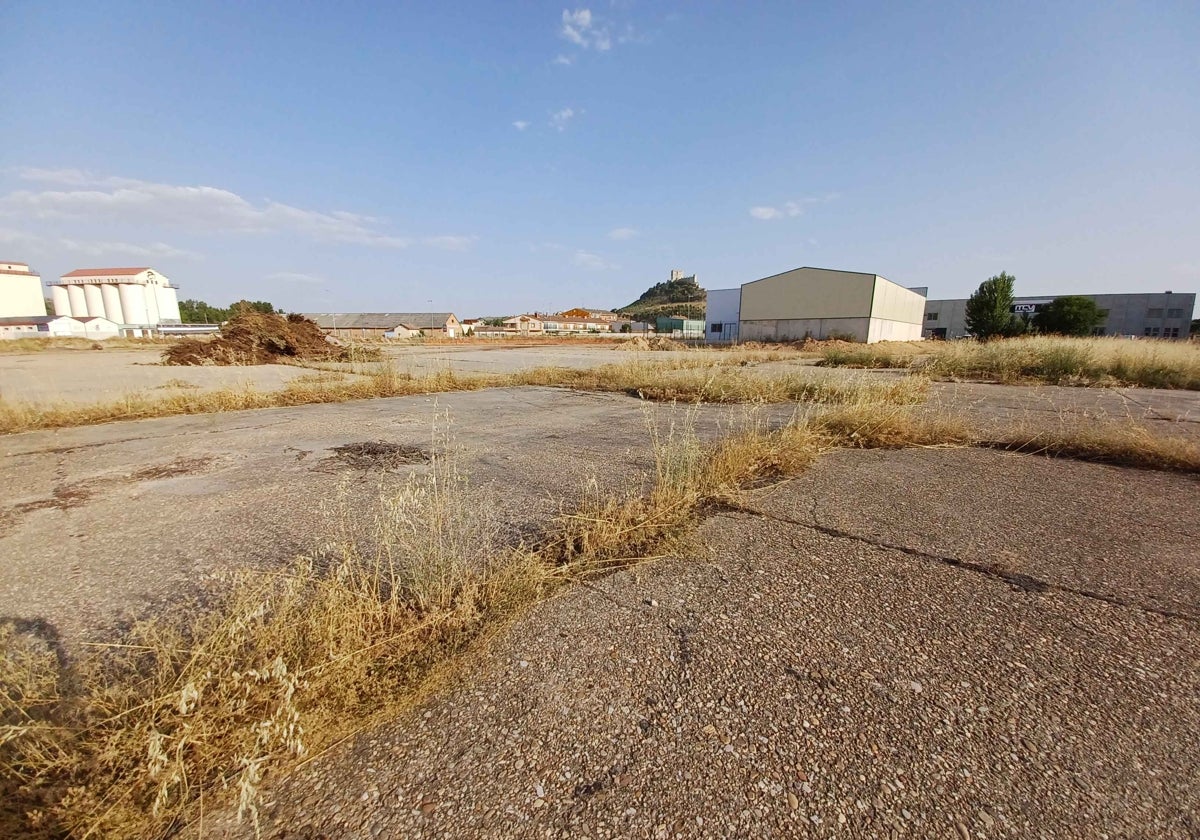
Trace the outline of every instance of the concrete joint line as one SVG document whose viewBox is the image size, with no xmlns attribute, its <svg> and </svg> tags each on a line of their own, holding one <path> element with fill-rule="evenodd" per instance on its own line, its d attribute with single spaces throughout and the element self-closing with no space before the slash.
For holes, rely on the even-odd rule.
<svg viewBox="0 0 1200 840">
<path fill-rule="evenodd" d="M 877 548 L 896 551 L 917 558 L 976 573 L 992 579 L 1002 581 L 1017 589 L 1028 592 L 1041 593 L 1053 591 L 1077 596 L 1119 607 L 1135 609 L 1167 618 L 1176 619 L 1195 624 L 1200 622 L 1200 617 L 1187 613 L 1146 605 L 1098 592 L 1060 585 L 1021 573 L 1007 571 L 960 558 L 940 555 L 902 545 L 890 543 L 823 525 L 803 522 L 748 506 L 740 505 L 735 509 L 742 512 L 805 528 L 831 537 L 859 542 Z"/>
</svg>

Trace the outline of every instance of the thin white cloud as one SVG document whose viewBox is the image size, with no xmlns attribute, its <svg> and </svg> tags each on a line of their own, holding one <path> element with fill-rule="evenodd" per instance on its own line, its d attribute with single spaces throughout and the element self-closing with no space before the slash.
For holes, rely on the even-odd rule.
<svg viewBox="0 0 1200 840">
<path fill-rule="evenodd" d="M 569 66 L 573 64 L 574 60 L 572 57 L 562 54 L 558 54 L 553 60 L 551 64 L 563 66 Z"/>
<path fill-rule="evenodd" d="M 19 173 L 23 179 L 72 189 L 16 190 L 0 197 L 0 215 L 42 220 L 69 219 L 101 219 L 129 224 L 171 226 L 197 233 L 228 233 L 251 234 L 293 233 L 319 241 L 402 249 L 419 243 L 444 248 L 450 240 L 460 244 L 465 238 L 437 236 L 418 238 L 395 235 L 381 230 L 382 219 L 344 211 L 314 211 L 270 200 L 254 203 L 229 190 L 206 186 L 187 186 L 111 177 L 95 177 L 79 170 L 24 169 Z"/>
<path fill-rule="evenodd" d="M 803 215 L 809 206 L 833 201 L 841 196 L 837 193 L 829 193 L 821 196 L 812 196 L 784 202 L 780 207 L 760 205 L 749 208 L 749 214 L 754 218 L 761 220 L 773 220 L 787 217 L 791 218 Z"/>
<path fill-rule="evenodd" d="M 609 239 L 620 241 L 630 240 L 638 236 L 639 230 L 629 227 L 619 227 L 610 231 L 607 235 Z"/>
<path fill-rule="evenodd" d="M 91 241 L 62 238 L 58 240 L 58 246 L 62 249 L 90 256 L 100 256 L 109 254 L 148 258 L 198 258 L 196 253 L 160 242 L 156 242 L 145 245 L 116 241 Z"/>
<path fill-rule="evenodd" d="M 141 244 L 109 240 L 90 240 L 42 236 L 29 232 L 5 228 L 0 230 L 0 243 L 34 253 L 52 255 L 64 251 L 89 257 L 114 256 L 123 256 L 137 258 L 164 258 L 199 259 L 200 254 L 160 242 Z"/>
<path fill-rule="evenodd" d="M 569 123 L 579 112 L 572 108 L 568 107 L 560 110 L 551 115 L 550 120 L 550 125 L 560 132 L 565 131 Z"/>
<path fill-rule="evenodd" d="M 574 10 L 563 10 L 560 32 L 561 37 L 571 43 L 584 49 L 594 49 L 598 51 L 608 51 L 612 45 L 612 38 L 607 26 L 600 25 L 589 9 L 583 8 Z"/>
<path fill-rule="evenodd" d="M 757 206 L 750 208 L 749 212 L 752 217 L 762 220 L 768 220 L 776 218 L 780 215 L 780 211 L 773 207 L 767 206 Z"/>
<path fill-rule="evenodd" d="M 582 250 L 577 250 L 572 257 L 572 261 L 575 266 L 588 270 L 598 271 L 618 268 L 617 266 L 608 262 L 600 255 Z"/>
<path fill-rule="evenodd" d="M 529 127 L 530 123 L 524 120 L 519 120 L 512 122 L 512 126 L 519 131 L 524 131 Z"/>
</svg>

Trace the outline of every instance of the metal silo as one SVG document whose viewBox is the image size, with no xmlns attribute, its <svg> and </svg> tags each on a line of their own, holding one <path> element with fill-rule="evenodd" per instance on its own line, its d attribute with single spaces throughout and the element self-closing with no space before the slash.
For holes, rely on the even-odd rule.
<svg viewBox="0 0 1200 840">
<path fill-rule="evenodd" d="M 113 322 L 119 325 L 125 323 L 118 286 L 110 283 L 107 283 L 100 286 L 104 305 L 104 317 Z"/>
<path fill-rule="evenodd" d="M 67 287 L 59 285 L 52 285 L 50 289 L 55 316 L 68 316 L 72 315 L 72 311 Z"/>
<path fill-rule="evenodd" d="M 96 284 L 89 283 L 82 286 L 87 308 L 86 315 L 94 317 L 104 317 L 104 304 L 100 286 Z"/>
<path fill-rule="evenodd" d="M 119 284 L 119 291 L 121 307 L 129 325 L 147 325 L 148 321 L 148 315 L 145 300 L 145 291 L 143 286 L 136 284 Z"/>
<path fill-rule="evenodd" d="M 72 284 L 67 287 L 70 305 L 70 315 L 74 317 L 86 317 L 88 313 L 85 295 L 82 287 L 78 285 Z"/>
</svg>

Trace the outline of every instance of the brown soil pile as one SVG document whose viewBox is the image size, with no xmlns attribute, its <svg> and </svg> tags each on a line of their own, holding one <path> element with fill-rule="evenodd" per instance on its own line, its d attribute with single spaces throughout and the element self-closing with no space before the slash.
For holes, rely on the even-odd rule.
<svg viewBox="0 0 1200 840">
<path fill-rule="evenodd" d="M 648 350 L 654 351 L 683 350 L 688 349 L 688 345 L 666 337 L 654 336 L 649 337 L 637 336 L 620 344 L 619 349 L 639 351 Z"/>
<path fill-rule="evenodd" d="M 163 351 L 163 363 L 170 365 L 243 365 L 270 364 L 292 359 L 338 361 L 346 358 L 348 350 L 326 335 L 316 323 L 298 314 L 284 316 L 244 310 L 222 325 L 220 334 L 213 339 L 185 338 Z"/>
</svg>

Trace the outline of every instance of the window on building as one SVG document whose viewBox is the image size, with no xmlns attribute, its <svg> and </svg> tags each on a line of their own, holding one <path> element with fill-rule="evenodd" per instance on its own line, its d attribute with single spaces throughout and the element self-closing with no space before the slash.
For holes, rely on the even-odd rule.
<svg viewBox="0 0 1200 840">
<path fill-rule="evenodd" d="M 1163 337 L 1170 338 L 1179 338 L 1179 327 L 1171 327 L 1169 328 L 1164 328 L 1163 333 Z"/>
<path fill-rule="evenodd" d="M 715 322 L 710 325 L 710 333 L 721 333 L 723 329 L 723 324 L 720 322 Z"/>
<path fill-rule="evenodd" d="M 1149 327 L 1145 327 L 1144 330 L 1144 337 L 1150 337 L 1151 335 L 1151 328 Z"/>
<path fill-rule="evenodd" d="M 1167 318 L 1183 318 L 1183 308 L 1171 308 L 1167 310 Z"/>
<path fill-rule="evenodd" d="M 926 314 L 926 321 L 935 321 L 939 320 L 939 313 L 935 312 L 930 312 Z"/>
<path fill-rule="evenodd" d="M 1163 308 L 1149 308 L 1147 311 L 1147 318 L 1154 319 L 1162 318 L 1164 313 Z"/>
</svg>

